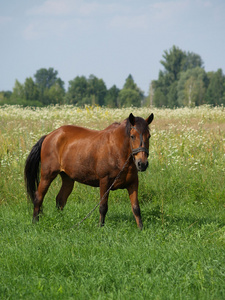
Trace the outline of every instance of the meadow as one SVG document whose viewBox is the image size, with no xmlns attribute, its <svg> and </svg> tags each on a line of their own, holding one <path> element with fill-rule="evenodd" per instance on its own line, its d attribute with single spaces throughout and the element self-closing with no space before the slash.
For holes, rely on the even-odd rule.
<svg viewBox="0 0 225 300">
<path fill-rule="evenodd" d="M 0 299 L 170 299 L 225 299 L 225 110 L 222 106 L 212 108 L 208 106 L 174 109 L 136 108 L 112 109 L 95 107 L 53 106 L 45 108 L 24 108 L 17 106 L 1 106 L 0 111 Z M 57 211 L 55 207 L 55 198 L 60 187 L 60 178 L 56 179 L 48 191 L 44 203 L 44 212 L 38 224 L 32 224 L 32 206 L 27 200 L 23 176 L 25 160 L 32 147 L 40 137 L 64 124 L 76 124 L 96 129 L 102 129 L 115 121 L 121 121 L 129 116 L 130 112 L 137 116 L 147 117 L 153 111 L 155 118 L 151 126 L 149 166 L 146 172 L 139 174 L 139 199 L 144 227 L 141 232 L 137 227 L 132 214 L 127 192 L 122 190 L 111 192 L 109 199 L 109 207 L 104 228 L 98 228 L 99 214 L 98 209 L 77 228 L 76 224 L 99 202 L 99 189 L 90 187 L 76 183 L 64 211 Z"/>
</svg>

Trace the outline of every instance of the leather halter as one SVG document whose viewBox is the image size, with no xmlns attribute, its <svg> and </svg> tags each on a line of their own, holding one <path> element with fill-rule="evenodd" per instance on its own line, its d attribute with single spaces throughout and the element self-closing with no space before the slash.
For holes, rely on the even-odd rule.
<svg viewBox="0 0 225 300">
<path fill-rule="evenodd" d="M 149 151 L 146 147 L 142 147 L 143 141 L 143 137 L 142 133 L 139 132 L 136 127 L 132 126 L 131 127 L 131 128 L 136 130 L 138 132 L 140 139 L 140 144 L 138 148 L 133 149 L 131 145 L 132 155 L 135 155 L 139 153 L 140 152 L 144 152 L 148 155 L 146 156 L 149 156 Z"/>
</svg>

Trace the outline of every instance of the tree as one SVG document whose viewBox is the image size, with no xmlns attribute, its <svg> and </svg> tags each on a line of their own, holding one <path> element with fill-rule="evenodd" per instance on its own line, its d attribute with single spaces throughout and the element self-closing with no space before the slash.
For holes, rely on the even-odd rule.
<svg viewBox="0 0 225 300">
<path fill-rule="evenodd" d="M 10 100 L 12 93 L 11 91 L 1 91 L 0 94 L 0 105 L 6 104 L 10 104 Z"/>
<path fill-rule="evenodd" d="M 56 81 L 57 79 L 58 71 L 54 71 L 54 69 L 53 68 L 49 68 L 48 70 L 44 68 L 37 70 L 34 76 L 35 78 L 35 82 L 42 92 L 43 91 L 46 89 L 49 89 Z"/>
<path fill-rule="evenodd" d="M 157 107 L 160 107 L 167 106 L 167 99 L 165 95 L 161 90 L 160 88 L 157 88 L 154 93 L 153 100 L 153 105 Z"/>
<path fill-rule="evenodd" d="M 204 103 L 204 98 L 206 89 L 205 84 L 205 80 L 206 74 L 205 72 L 202 68 L 198 67 L 196 68 L 187 70 L 186 72 L 182 72 L 180 76 L 180 81 L 179 79 L 177 87 L 178 95 L 178 100 L 179 106 L 191 106 L 200 105 Z"/>
<path fill-rule="evenodd" d="M 192 69 L 198 67 L 203 68 L 203 63 L 204 65 L 203 61 L 199 55 L 192 52 L 187 52 L 185 58 L 183 60 L 182 65 L 182 69 L 183 71 L 187 71 L 188 69 Z"/>
<path fill-rule="evenodd" d="M 133 78 L 131 74 L 129 74 L 125 81 L 125 83 L 123 87 L 125 89 L 138 90 L 136 83 L 135 83 Z"/>
<path fill-rule="evenodd" d="M 225 104 L 225 77 L 222 72 L 222 69 L 218 69 L 217 72 L 213 72 L 209 75 L 210 79 L 209 78 L 209 83 L 206 95 L 206 103 L 214 105 L 214 106 L 217 105 Z"/>
<path fill-rule="evenodd" d="M 183 51 L 174 45 L 169 51 L 165 50 L 163 56 L 164 60 L 159 61 L 164 67 L 164 71 L 160 70 L 158 78 L 159 79 L 152 82 L 153 89 L 153 103 L 157 106 L 166 106 L 172 108 L 180 105 L 184 105 L 184 103 L 189 103 L 184 101 L 184 93 L 180 91 L 181 87 L 179 85 L 179 92 L 178 90 L 178 86 L 181 75 L 190 70 L 198 68 L 202 69 L 204 71 L 202 67 L 203 66 L 203 62 L 200 56 L 192 52 L 187 52 Z M 198 83 L 202 93 L 205 87 L 205 80 L 201 85 L 200 80 Z M 196 99 L 193 103 L 197 103 L 201 100 L 197 101 Z M 189 81 L 189 88 L 191 83 L 191 78 Z M 194 74 L 194 79 L 196 76 Z M 180 93 L 178 97 L 178 92 Z M 192 95 L 192 100 L 194 99 Z"/>
<path fill-rule="evenodd" d="M 21 105 L 25 100 L 24 89 L 24 85 L 22 84 L 16 79 L 13 89 L 12 96 L 11 94 L 10 100 L 10 104 L 16 104 Z"/>
<path fill-rule="evenodd" d="M 105 105 L 111 108 L 119 107 L 118 106 L 118 98 L 120 90 L 120 89 L 115 86 L 117 85 L 113 85 L 107 92 L 105 99 Z"/>
<path fill-rule="evenodd" d="M 176 107 L 178 106 L 177 95 L 177 87 L 178 83 L 179 82 L 175 81 L 169 86 L 167 98 L 167 107 L 172 108 Z"/>
<path fill-rule="evenodd" d="M 174 81 L 178 79 L 178 74 L 182 71 L 182 67 L 184 63 L 186 56 L 185 52 L 184 52 L 177 47 L 175 46 L 173 46 L 169 51 L 165 50 L 163 56 L 164 60 L 161 60 L 160 63 L 164 66 L 166 73 L 168 73 L 172 75 L 171 78 L 172 81 Z"/>
<path fill-rule="evenodd" d="M 127 78 L 123 87 L 123 89 L 128 89 L 137 91 L 141 99 L 142 98 L 143 100 L 144 94 L 134 81 L 134 80 L 131 74 L 129 74 Z"/>
<path fill-rule="evenodd" d="M 14 87 L 10 98 L 8 102 L 10 104 L 17 104 L 25 106 L 42 106 L 42 103 L 38 101 L 37 100 L 38 95 L 37 90 L 37 88 L 34 83 L 32 79 L 33 78 L 27 78 L 24 84 L 22 84 L 17 80 L 16 79 Z"/>
<path fill-rule="evenodd" d="M 77 76 L 74 80 L 70 81 L 69 82 L 69 86 L 68 91 L 66 97 L 68 103 L 76 104 L 77 105 L 82 106 L 86 104 L 91 105 L 99 105 L 101 106 L 105 104 L 105 98 L 107 91 L 106 85 L 102 79 L 98 79 L 95 75 L 90 75 L 88 79 L 86 77 L 82 76 L 81 77 Z"/>
<path fill-rule="evenodd" d="M 171 75 L 166 73 L 166 74 L 162 71 L 160 69 L 159 74 L 159 76 L 158 80 L 152 81 L 153 95 L 153 104 L 157 107 L 166 106 L 167 108 L 168 102 L 168 97 L 167 97 L 171 83 L 173 82 L 171 78 Z M 173 106 L 175 105 L 170 104 Z"/>
<path fill-rule="evenodd" d="M 47 99 L 48 104 L 63 104 L 64 102 L 65 91 L 64 90 L 56 80 L 55 84 L 50 87 L 50 89 L 46 89 L 44 93 L 44 98 Z"/>
<path fill-rule="evenodd" d="M 23 84 L 21 84 L 16 78 L 15 84 L 13 88 L 13 90 L 12 97 L 14 98 L 23 99 L 24 97 L 24 88 Z"/>
<path fill-rule="evenodd" d="M 88 94 L 91 106 L 92 105 L 97 105 L 95 104 L 102 106 L 105 104 L 104 101 L 105 95 L 106 97 L 107 90 L 106 86 L 103 80 L 102 79 L 98 79 L 96 76 L 92 75 L 90 75 L 88 79 Z"/>
<path fill-rule="evenodd" d="M 69 85 L 67 95 L 67 102 L 73 104 L 82 105 L 83 101 L 84 98 L 87 97 L 88 93 L 87 91 L 88 85 L 87 79 L 83 76 L 79 77 L 78 75 L 77 77 L 70 81 L 69 80 Z"/>
<path fill-rule="evenodd" d="M 121 107 L 125 106 L 126 107 L 133 105 L 137 107 L 141 106 L 144 96 L 143 92 L 141 90 L 134 81 L 134 80 L 131 74 L 129 74 L 129 75 L 125 81 L 125 83 L 122 90 L 120 90 L 118 97 L 118 106 Z"/>
<path fill-rule="evenodd" d="M 126 89 L 122 89 L 119 93 L 118 101 L 118 105 L 120 108 L 123 107 L 129 107 L 133 105 L 137 107 L 140 107 L 141 105 L 141 99 L 140 95 L 136 90 Z"/>
<path fill-rule="evenodd" d="M 26 79 L 24 85 L 24 96 L 26 100 L 34 101 L 39 99 L 39 93 L 37 85 L 36 85 L 31 77 L 27 78 Z"/>
<path fill-rule="evenodd" d="M 45 91 L 48 90 L 54 85 L 57 83 L 60 88 L 65 91 L 64 88 L 64 83 L 61 79 L 57 77 L 58 73 L 58 71 L 57 71 L 52 68 L 47 69 L 43 68 L 37 71 L 34 76 L 35 78 L 35 84 L 37 85 L 39 92 L 39 100 L 45 105 L 51 104 L 49 102 L 49 97 L 47 97 L 48 93 L 48 92 Z"/>
<path fill-rule="evenodd" d="M 164 106 L 172 108 L 177 106 L 177 92 L 176 90 L 178 78 L 179 80 L 179 75 L 182 70 L 186 56 L 185 52 L 184 52 L 174 45 L 169 51 L 165 50 L 163 56 L 164 60 L 159 61 L 164 67 L 164 71 L 160 70 L 159 75 L 157 80 L 153 82 L 154 90 L 153 102 L 157 107 Z"/>
</svg>

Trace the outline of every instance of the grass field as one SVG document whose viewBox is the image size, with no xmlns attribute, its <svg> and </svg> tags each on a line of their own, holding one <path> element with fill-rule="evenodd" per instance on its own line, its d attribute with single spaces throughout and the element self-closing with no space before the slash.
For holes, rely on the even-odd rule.
<svg viewBox="0 0 225 300">
<path fill-rule="evenodd" d="M 186 108 L 173 110 L 165 109 L 129 108 L 120 110 L 94 107 L 82 109 L 70 106 L 59 106 L 37 109 L 4 106 L 0 108 L 0 299 L 174 299 L 225 299 L 225 110 L 221 108 L 200 107 L 190 109 Z M 139 198 L 144 228 L 141 232 L 135 223 L 126 191 L 115 191 L 110 194 L 108 212 L 104 228 L 98 228 L 98 209 L 83 223 L 77 229 L 76 224 L 99 202 L 99 190 L 76 183 L 73 191 L 63 212 L 57 211 L 55 207 L 55 197 L 60 186 L 60 178 L 54 181 L 44 201 L 44 213 L 38 224 L 32 225 L 32 207 L 27 201 L 24 185 L 23 174 L 25 160 L 32 146 L 43 135 L 64 124 L 77 124 L 100 130 L 115 121 L 120 121 L 128 117 L 130 112 L 146 118 L 153 111 L 155 118 L 151 126 L 151 139 L 148 171 L 140 174 Z"/>
</svg>

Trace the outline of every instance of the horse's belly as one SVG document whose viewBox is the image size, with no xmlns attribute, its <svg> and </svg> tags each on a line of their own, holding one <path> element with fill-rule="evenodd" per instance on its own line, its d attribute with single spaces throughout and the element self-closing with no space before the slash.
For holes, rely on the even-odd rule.
<svg viewBox="0 0 225 300">
<path fill-rule="evenodd" d="M 99 180 L 84 179 L 80 180 L 81 179 L 76 179 L 74 180 L 80 183 L 94 187 L 99 187 Z"/>
<path fill-rule="evenodd" d="M 64 172 L 72 179 L 77 182 L 92 186 L 97 187 L 99 186 L 99 180 L 96 175 L 93 169 L 90 169 L 83 165 L 78 166 L 80 167 L 65 168 Z"/>
</svg>

